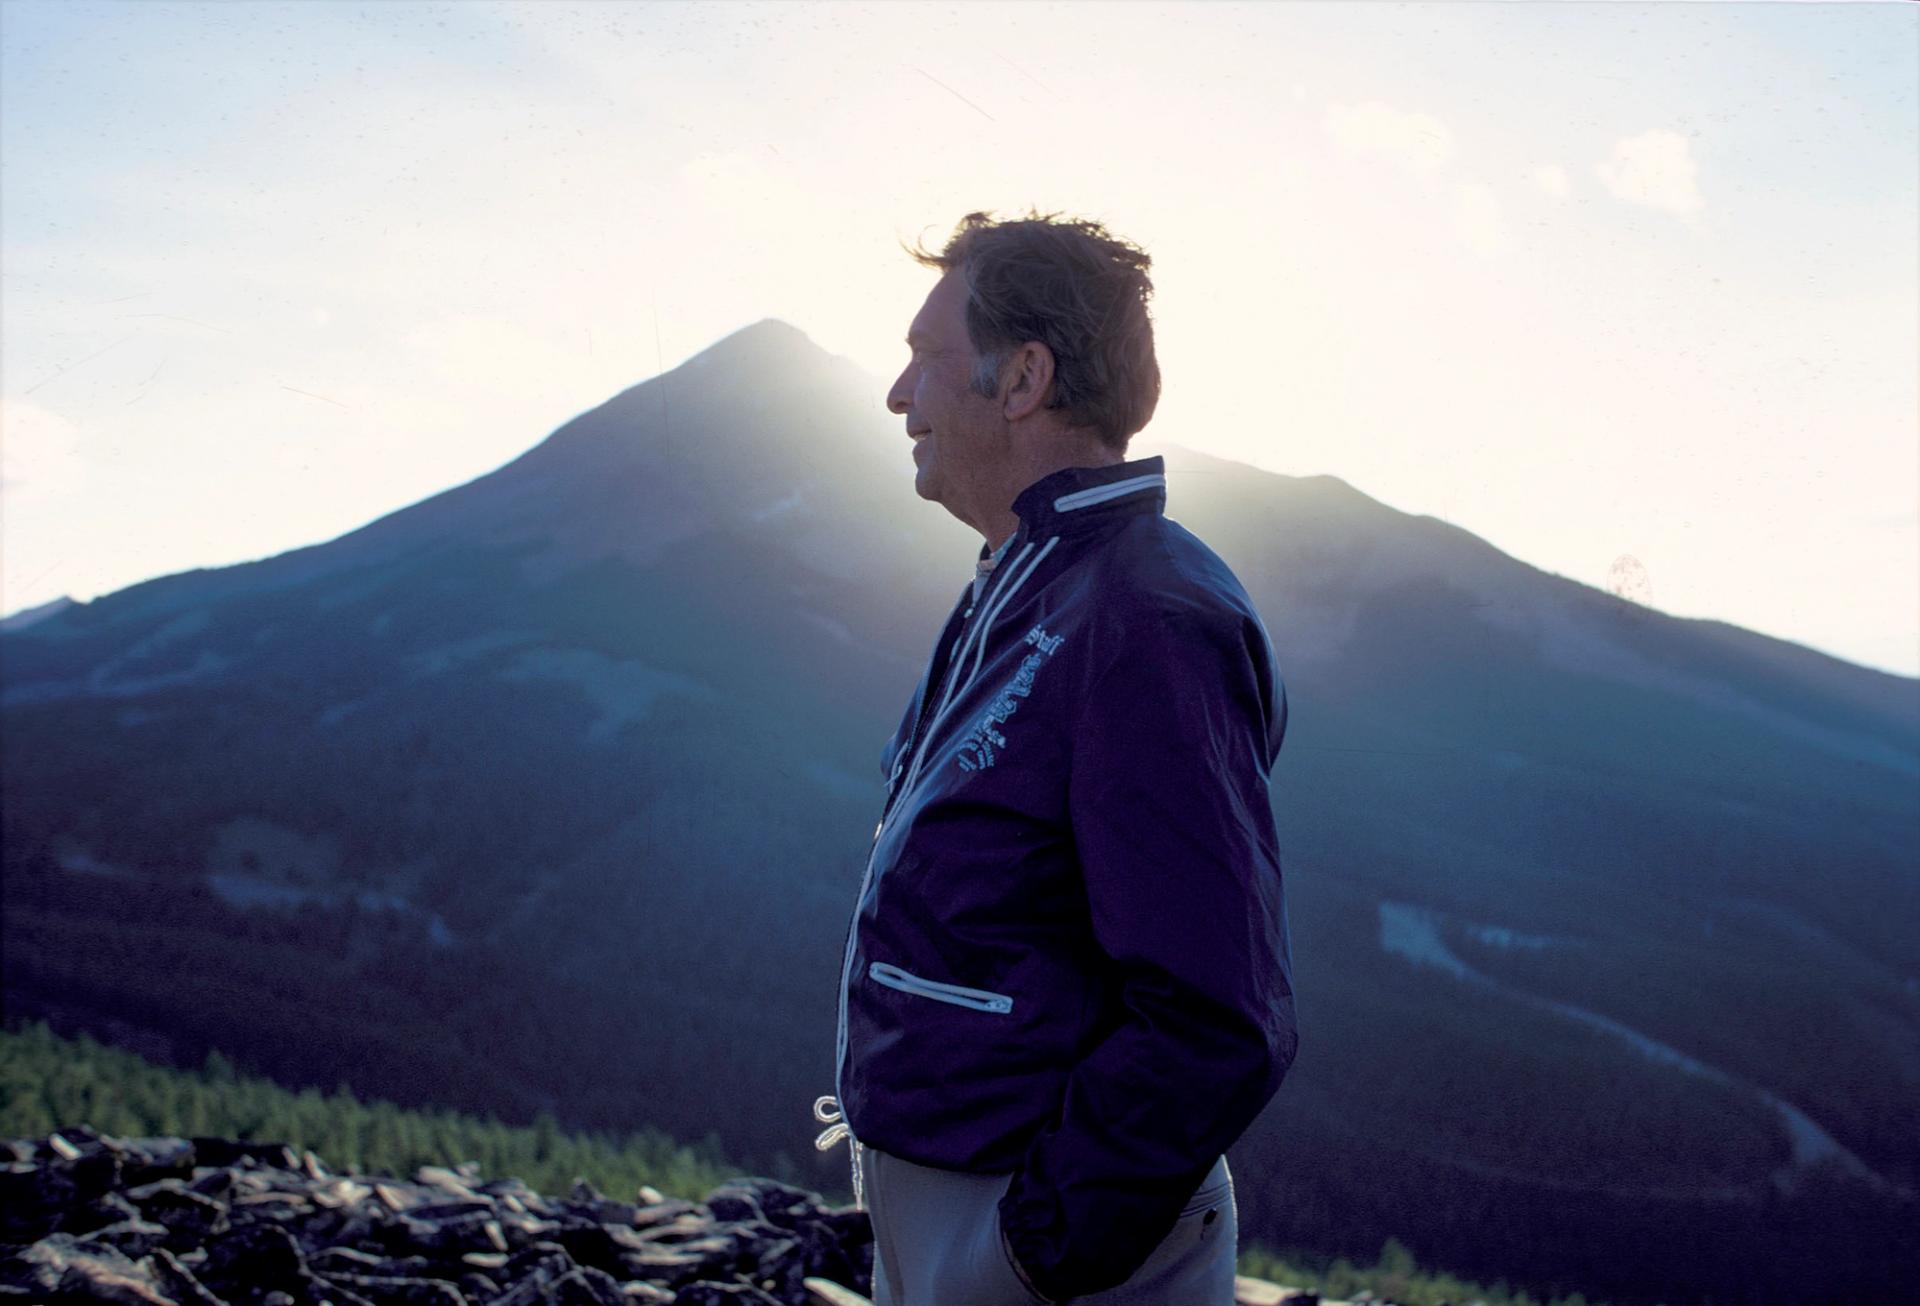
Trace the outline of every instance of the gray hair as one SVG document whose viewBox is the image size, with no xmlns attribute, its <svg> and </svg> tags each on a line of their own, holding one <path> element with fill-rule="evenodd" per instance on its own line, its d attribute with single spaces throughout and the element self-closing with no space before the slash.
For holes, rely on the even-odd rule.
<svg viewBox="0 0 1920 1306">
<path fill-rule="evenodd" d="M 969 341 L 978 357 L 969 382 L 975 392 L 990 397 L 996 392 L 1000 371 L 1016 349 L 1029 341 L 1045 344 L 1054 358 L 1054 376 L 1047 407 L 1060 413 L 1070 427 L 1092 429 L 1104 445 L 1124 455 L 1128 441 L 1153 417 L 1161 387 L 1148 306 L 1151 296 L 1150 257 L 1137 246 L 1111 235 L 1100 222 L 1032 212 L 1021 219 L 998 221 L 983 211 L 965 216 L 944 248 L 936 253 L 915 245 L 906 250 L 917 262 L 945 273 L 960 271 L 967 287 L 966 321 Z"/>
</svg>

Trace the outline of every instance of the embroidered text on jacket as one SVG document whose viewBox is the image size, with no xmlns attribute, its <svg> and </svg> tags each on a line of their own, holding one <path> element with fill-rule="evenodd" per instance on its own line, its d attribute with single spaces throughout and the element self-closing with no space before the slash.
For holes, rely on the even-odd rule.
<svg viewBox="0 0 1920 1306">
<path fill-rule="evenodd" d="M 1038 651 L 1025 655 L 1011 683 L 989 706 L 961 745 L 961 751 L 956 760 L 962 769 L 972 771 L 995 765 L 995 748 L 1006 748 L 1006 738 L 994 728 L 996 724 L 1005 724 L 1019 706 L 1018 699 L 1027 697 L 1031 692 L 1035 673 L 1039 667 L 1063 642 L 1065 636 L 1048 636 L 1042 626 L 1036 625 L 1025 637 L 1025 642 L 1035 646 Z"/>
</svg>

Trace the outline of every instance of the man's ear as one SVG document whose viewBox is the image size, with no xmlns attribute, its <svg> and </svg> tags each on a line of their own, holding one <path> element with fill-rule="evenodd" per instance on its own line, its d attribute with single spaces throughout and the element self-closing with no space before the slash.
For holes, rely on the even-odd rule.
<svg viewBox="0 0 1920 1306">
<path fill-rule="evenodd" d="M 1030 416 L 1041 410 L 1050 394 L 1054 376 L 1055 360 L 1048 346 L 1038 341 L 1028 341 L 1017 347 L 1009 361 L 1009 372 L 1012 383 L 1004 398 L 1003 416 L 1010 422 Z"/>
</svg>

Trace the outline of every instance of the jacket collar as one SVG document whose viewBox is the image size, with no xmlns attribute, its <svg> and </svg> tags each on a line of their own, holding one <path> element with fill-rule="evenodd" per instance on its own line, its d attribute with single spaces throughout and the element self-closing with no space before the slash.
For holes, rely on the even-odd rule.
<svg viewBox="0 0 1920 1306">
<path fill-rule="evenodd" d="M 1164 456 L 1156 455 L 1105 466 L 1061 468 L 1039 479 L 1018 494 L 1010 506 L 1022 524 L 1018 533 L 1029 539 L 1087 529 L 1103 521 L 1142 512 L 1163 513 L 1165 504 Z M 978 556 L 982 561 L 992 554 L 984 540 Z"/>
</svg>

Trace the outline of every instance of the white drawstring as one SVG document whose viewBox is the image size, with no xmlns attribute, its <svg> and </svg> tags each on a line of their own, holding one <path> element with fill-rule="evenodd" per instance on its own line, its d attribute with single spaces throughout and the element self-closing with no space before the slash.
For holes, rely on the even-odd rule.
<svg viewBox="0 0 1920 1306">
<path fill-rule="evenodd" d="M 816 1150 L 827 1151 L 843 1139 L 849 1140 L 852 1181 L 855 1209 L 866 1210 L 861 1160 L 865 1147 L 852 1133 L 835 1096 L 823 1095 L 815 1100 L 813 1111 L 817 1121 L 830 1122 L 830 1127 L 819 1134 L 815 1142 Z"/>
</svg>

